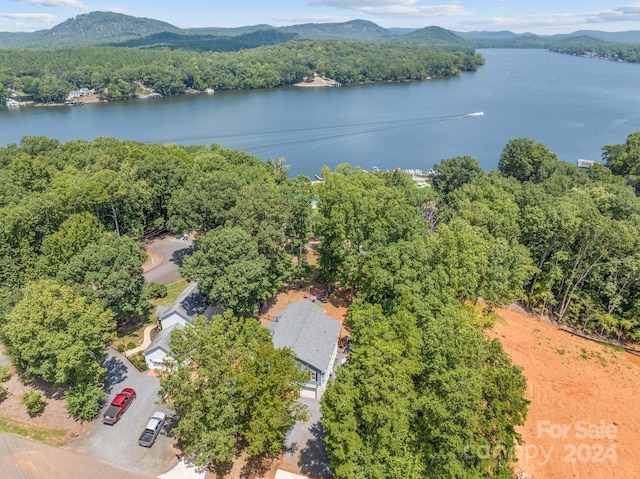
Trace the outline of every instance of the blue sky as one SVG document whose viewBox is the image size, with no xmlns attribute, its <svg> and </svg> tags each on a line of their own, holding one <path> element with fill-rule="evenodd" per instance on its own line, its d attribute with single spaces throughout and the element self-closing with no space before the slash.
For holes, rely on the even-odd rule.
<svg viewBox="0 0 640 479">
<path fill-rule="evenodd" d="M 383 27 L 407 27 L 418 28 L 433 25 L 460 31 L 483 30 L 510 30 L 517 33 L 530 32 L 542 34 L 567 33 L 581 29 L 592 29 L 610 31 L 640 30 L 640 2 L 617 0 L 272 0 L 9 0 L 0 0 L 0 31 L 21 32 L 49 28 L 71 17 L 92 11 L 111 11 L 166 21 L 179 27 L 233 27 L 260 24 L 280 26 L 302 23 L 342 22 L 355 19 L 364 19 L 372 21 Z"/>
</svg>

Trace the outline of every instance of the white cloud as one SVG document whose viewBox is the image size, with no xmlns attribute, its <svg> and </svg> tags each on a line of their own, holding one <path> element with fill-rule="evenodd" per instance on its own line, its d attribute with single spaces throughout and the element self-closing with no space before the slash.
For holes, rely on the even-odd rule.
<svg viewBox="0 0 640 479">
<path fill-rule="evenodd" d="M 52 14 L 23 13 L 0 13 L 0 17 L 10 19 L 26 20 L 30 20 L 47 23 L 50 23 L 58 21 L 56 16 Z"/>
<path fill-rule="evenodd" d="M 20 3 L 31 5 L 37 5 L 58 8 L 74 8 L 84 10 L 90 9 L 81 2 L 82 1 L 76 0 L 16 0 Z"/>
<path fill-rule="evenodd" d="M 466 16 L 472 13 L 460 5 L 454 4 L 446 4 L 430 6 L 419 5 L 418 0 L 308 0 L 309 4 L 326 6 L 359 11 L 371 15 L 377 15 L 393 17 L 416 17 L 420 18 L 435 17 Z"/>
<path fill-rule="evenodd" d="M 275 21 L 273 22 L 288 24 L 320 23 L 336 23 L 347 22 L 353 18 L 348 17 L 325 15 L 311 15 L 309 16 L 274 16 L 270 17 Z"/>
<path fill-rule="evenodd" d="M 567 31 L 581 29 L 591 25 L 605 25 L 610 26 L 627 22 L 640 22 L 640 2 L 613 9 L 593 12 L 560 13 L 539 15 L 527 15 L 519 17 L 497 17 L 468 20 L 455 27 L 465 29 L 499 30 L 506 29 L 513 30 L 517 32 L 532 31 Z"/>
<path fill-rule="evenodd" d="M 321 5 L 347 9 L 358 9 L 374 7 L 381 7 L 399 5 L 409 5 L 417 3 L 417 0 L 308 0 L 309 3 L 316 5 Z"/>
<path fill-rule="evenodd" d="M 7 32 L 25 32 L 48 28 L 52 27 L 60 22 L 58 18 L 52 14 L 24 13 L 0 13 L 0 31 Z"/>
<path fill-rule="evenodd" d="M 591 23 L 617 22 L 634 21 L 640 21 L 640 3 L 631 4 L 623 6 L 610 10 L 585 14 L 587 21 Z"/>
</svg>

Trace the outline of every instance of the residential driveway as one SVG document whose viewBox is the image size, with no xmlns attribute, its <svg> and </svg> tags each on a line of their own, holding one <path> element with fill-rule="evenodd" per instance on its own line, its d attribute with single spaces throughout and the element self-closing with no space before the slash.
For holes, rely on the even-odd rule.
<svg viewBox="0 0 640 479">
<path fill-rule="evenodd" d="M 321 416 L 319 411 L 320 403 L 317 399 L 299 398 L 300 402 L 306 405 L 309 418 L 307 422 L 297 422 L 284 440 L 287 451 L 282 458 L 282 462 L 286 463 L 289 468 L 298 470 L 305 475 L 323 479 L 329 479 L 333 476 L 328 466 L 329 462 L 325 448 L 324 435 L 320 421 Z"/>
<path fill-rule="evenodd" d="M 193 241 L 181 239 L 171 236 L 165 236 L 165 237 L 157 239 L 147 244 L 146 249 L 155 252 L 161 256 L 162 260 L 160 264 L 152 269 L 143 274 L 148 282 L 153 282 L 168 285 L 182 280 L 178 270 L 182 263 L 183 258 L 192 253 L 192 249 Z"/>
<path fill-rule="evenodd" d="M 154 477 L 120 469 L 93 458 L 63 449 L 56 448 L 15 436 L 0 434 L 0 479 L 49 479 L 53 478 L 64 479 L 79 478 L 110 479 L 114 478 L 125 479 L 152 479 Z"/>
<path fill-rule="evenodd" d="M 70 443 L 69 447 L 79 453 L 93 457 L 126 470 L 156 476 L 173 466 L 178 461 L 171 445 L 174 441 L 170 434 L 170 429 L 174 425 L 173 413 L 164 407 L 157 404 L 159 385 L 158 378 L 140 372 L 132 366 L 126 358 L 109 349 L 106 364 L 108 372 L 105 388 L 108 396 L 107 403 L 126 386 L 136 390 L 136 398 L 118 422 L 114 426 L 102 424 L 101 418 L 108 405 L 104 406 L 88 434 Z M 167 415 L 167 422 L 152 448 L 138 446 L 138 439 L 149 418 L 156 410 L 164 411 Z"/>
</svg>

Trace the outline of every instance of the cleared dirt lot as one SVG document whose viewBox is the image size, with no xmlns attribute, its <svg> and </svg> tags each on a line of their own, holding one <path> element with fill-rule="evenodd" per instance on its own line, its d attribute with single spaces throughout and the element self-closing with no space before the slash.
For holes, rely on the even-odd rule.
<svg viewBox="0 0 640 479">
<path fill-rule="evenodd" d="M 640 431 L 640 368 L 628 359 L 628 354 L 572 335 L 558 329 L 553 325 L 510 310 L 497 309 L 504 321 L 498 321 L 489 336 L 498 338 L 515 363 L 523 368 L 528 381 L 527 395 L 531 402 L 527 421 L 520 431 L 526 443 L 518 451 L 520 459 L 515 469 L 531 474 L 534 478 L 559 479 L 571 478 L 582 479 L 609 479 L 636 478 L 640 469 L 640 449 L 637 444 Z"/>
<path fill-rule="evenodd" d="M 505 309 L 497 309 L 502 318 L 486 336 L 499 338 L 515 363 L 523 367 L 528 383 L 527 397 L 532 401 L 526 424 L 520 429 L 526 444 L 518 450 L 520 459 L 515 470 L 527 472 L 536 479 L 548 478 L 607 479 L 637 478 L 640 467 L 640 449 L 637 445 L 640 431 L 640 359 L 559 330 L 554 325 Z M 48 403 L 43 414 L 35 418 L 29 418 L 19 400 L 23 391 L 32 387 L 23 385 L 15 375 L 8 383 L 12 395 L 0 405 L 0 415 L 19 419 L 29 423 L 66 429 L 69 438 L 80 436 L 74 443 L 92 444 L 90 431 L 95 424 L 81 424 L 68 417 L 59 391 L 43 390 Z M 273 479 L 278 461 L 265 459 L 248 463 L 242 455 L 224 475 L 226 479 Z M 322 290 L 322 285 L 306 280 L 280 293 L 263 312 L 260 319 L 265 323 L 289 305 L 300 300 L 313 289 Z M 325 302 L 319 304 L 329 316 L 341 321 L 345 319 L 348 303 L 348 293 L 334 294 Z M 283 469 L 300 472 L 300 464 L 285 457 L 279 464 Z M 150 469 L 140 467 L 147 457 L 132 470 L 161 470 L 155 462 Z M 168 447 L 171 439 L 165 436 L 154 448 Z M 315 259 L 311 247 L 308 259 L 312 265 Z M 132 422 L 134 409 L 130 409 L 126 414 Z M 132 430 L 136 430 L 144 424 L 135 424 Z"/>
</svg>

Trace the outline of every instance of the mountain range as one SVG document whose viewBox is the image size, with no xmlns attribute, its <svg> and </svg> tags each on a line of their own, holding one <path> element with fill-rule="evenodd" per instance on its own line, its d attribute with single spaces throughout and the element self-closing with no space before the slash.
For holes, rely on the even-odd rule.
<svg viewBox="0 0 640 479">
<path fill-rule="evenodd" d="M 583 30 L 566 34 L 545 36 L 528 33 L 518 34 L 508 31 L 491 32 L 487 31 L 457 32 L 434 26 L 419 29 L 391 28 L 386 29 L 370 21 L 357 20 L 341 23 L 311 23 L 279 27 L 264 24 L 234 28 L 205 28 L 183 29 L 162 21 L 110 12 L 93 12 L 73 17 L 49 29 L 28 33 L 0 32 L 0 48 L 55 48 L 97 46 L 120 46 L 146 48 L 157 48 L 162 47 L 222 51 L 234 50 L 295 40 L 343 40 L 373 42 L 412 43 L 426 43 L 436 46 L 450 46 L 474 48 L 504 47 L 547 48 L 574 41 L 640 44 L 640 31 L 610 32 Z"/>
</svg>

